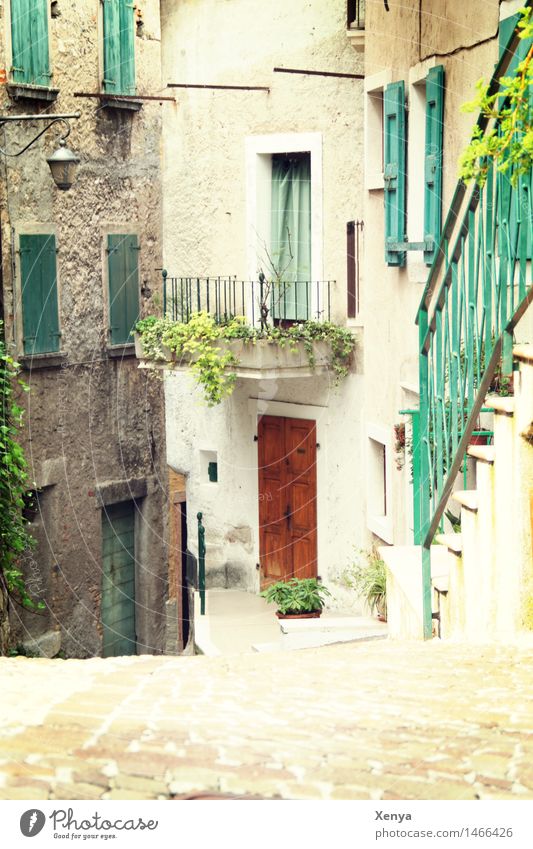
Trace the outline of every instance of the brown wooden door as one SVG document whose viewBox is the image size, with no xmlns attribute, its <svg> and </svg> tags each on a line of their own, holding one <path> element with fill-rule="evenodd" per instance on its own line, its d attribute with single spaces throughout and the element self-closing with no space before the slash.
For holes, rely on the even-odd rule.
<svg viewBox="0 0 533 849">
<path fill-rule="evenodd" d="M 258 429 L 260 557 L 262 587 L 279 580 L 287 580 L 294 576 L 301 578 L 317 576 L 316 453 L 316 425 L 314 421 L 270 416 L 264 416 L 259 420 Z"/>
</svg>

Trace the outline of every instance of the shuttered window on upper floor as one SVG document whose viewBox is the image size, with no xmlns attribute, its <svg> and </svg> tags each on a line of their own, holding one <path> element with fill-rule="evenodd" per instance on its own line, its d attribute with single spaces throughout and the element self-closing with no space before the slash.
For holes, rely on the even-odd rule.
<svg viewBox="0 0 533 849">
<path fill-rule="evenodd" d="M 107 248 L 108 256 L 109 308 L 109 328 L 111 345 L 128 344 L 133 342 L 133 330 L 139 318 L 139 272 L 138 267 L 139 250 L 138 239 L 136 235 L 109 235 Z"/>
<path fill-rule="evenodd" d="M 420 201 L 414 206 L 411 198 L 410 238 L 414 241 L 407 241 L 407 124 L 404 80 L 389 84 L 384 91 L 383 126 L 385 234 L 385 261 L 390 266 L 404 266 L 406 262 L 406 251 L 423 251 L 425 263 L 431 265 L 440 240 L 442 224 L 443 123 L 444 107 L 444 67 L 440 65 L 430 69 L 426 77 L 414 83 L 411 90 L 411 105 L 414 120 L 410 121 L 410 145 L 416 145 L 411 151 L 419 151 L 413 164 L 413 154 L 410 159 L 409 186 Z M 420 181 L 423 173 L 423 207 Z M 421 98 L 416 92 L 425 91 L 425 97 Z M 423 172 L 419 165 L 423 155 Z"/>
<path fill-rule="evenodd" d="M 384 94 L 384 192 L 385 214 L 385 261 L 389 266 L 405 266 L 405 253 L 394 249 L 394 243 L 405 242 L 406 234 L 406 126 L 405 89 L 403 80 L 387 85 Z"/>
<path fill-rule="evenodd" d="M 11 0 L 10 8 L 12 52 L 11 79 L 16 83 L 50 87 L 51 76 L 49 54 L 48 23 L 48 0 Z"/>
<path fill-rule="evenodd" d="M 24 355 L 58 352 L 60 348 L 60 338 L 58 309 L 56 246 L 55 236 L 50 234 L 20 235 L 19 242 L 21 277 L 23 344 Z"/>
<path fill-rule="evenodd" d="M 123 0 L 102 0 L 103 8 L 103 44 L 104 68 L 103 90 L 107 93 L 119 95 L 135 95 L 135 58 L 134 3 Z"/>
</svg>

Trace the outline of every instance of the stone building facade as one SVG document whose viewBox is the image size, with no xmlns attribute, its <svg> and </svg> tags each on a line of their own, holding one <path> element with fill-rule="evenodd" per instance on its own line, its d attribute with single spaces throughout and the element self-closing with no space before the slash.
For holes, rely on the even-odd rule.
<svg viewBox="0 0 533 849">
<path fill-rule="evenodd" d="M 81 158 L 73 189 L 60 192 L 52 182 L 46 161 L 65 127 L 57 123 L 20 158 L 3 158 L 0 182 L 2 285 L 6 340 L 22 365 L 22 376 L 31 390 L 22 398 L 25 409 L 24 447 L 29 465 L 28 517 L 36 546 L 25 562 L 26 583 L 33 597 L 46 599 L 46 611 L 34 615 L 11 605 L 12 641 L 49 653 L 79 658 L 102 654 L 161 652 L 165 646 L 165 607 L 168 596 L 166 526 L 167 487 L 162 383 L 138 369 L 130 329 L 137 316 L 157 312 L 161 261 L 161 102 L 149 99 L 161 93 L 159 2 L 142 0 L 134 7 L 120 0 L 104 4 L 95 0 L 28 3 L 8 0 L 0 5 L 0 62 L 4 79 L 0 91 L 0 115 L 81 113 L 72 121 L 68 145 Z M 42 121 L 2 125 L 1 146 L 9 152 L 22 148 L 42 127 Z"/>
<path fill-rule="evenodd" d="M 262 438 L 258 422 L 269 419 L 273 444 L 280 444 L 276 428 L 283 427 L 289 440 L 302 428 L 314 428 L 312 468 L 316 468 L 316 486 L 305 499 L 316 508 L 316 549 L 319 574 L 342 603 L 343 589 L 337 578 L 369 536 L 364 525 L 364 459 L 361 453 L 363 394 L 361 322 L 356 310 L 347 310 L 347 273 L 356 260 L 347 245 L 347 224 L 362 220 L 363 109 L 362 32 L 348 31 L 346 0 L 262 4 L 246 0 L 224 5 L 213 0 L 163 2 L 163 82 L 191 86 L 175 89 L 178 104 L 165 104 L 163 149 L 164 265 L 170 277 L 235 276 L 249 300 L 248 321 L 253 322 L 251 301 L 258 307 L 250 286 L 261 271 L 272 275 L 273 176 L 280 161 L 309 168 L 303 182 L 310 183 L 309 259 L 302 265 L 300 279 L 313 281 L 310 317 L 330 311 L 331 320 L 351 328 L 358 341 L 350 374 L 336 386 L 330 372 L 297 370 L 289 376 L 273 369 L 259 368 L 252 378 L 240 377 L 232 397 L 209 410 L 188 374 L 176 371 L 165 375 L 168 463 L 185 481 L 190 547 L 196 548 L 196 514 L 202 512 L 206 530 L 208 587 L 237 588 L 256 593 L 267 579 L 260 566 L 266 560 L 260 533 L 270 524 L 264 516 L 270 502 L 258 478 Z"/>
</svg>

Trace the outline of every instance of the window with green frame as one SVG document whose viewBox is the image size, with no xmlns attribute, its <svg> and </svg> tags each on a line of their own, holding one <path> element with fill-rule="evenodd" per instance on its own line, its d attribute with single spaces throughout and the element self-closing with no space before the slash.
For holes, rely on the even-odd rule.
<svg viewBox="0 0 533 849">
<path fill-rule="evenodd" d="M 15 83 L 43 86 L 49 87 L 51 75 L 49 55 L 48 24 L 48 0 L 11 0 L 10 8 L 12 52 L 11 79 Z"/>
<path fill-rule="evenodd" d="M 103 89 L 106 93 L 118 95 L 135 95 L 135 59 L 134 4 L 125 0 L 103 0 L 103 46 L 104 68 Z"/>
<path fill-rule="evenodd" d="M 133 342 L 133 330 L 139 318 L 139 279 L 138 260 L 139 252 L 138 237 L 134 235 L 108 235 L 107 251 L 108 255 L 109 311 L 109 328 L 111 345 L 129 344 Z"/>
<path fill-rule="evenodd" d="M 21 278 L 23 345 L 24 355 L 58 352 L 60 347 L 60 338 L 58 308 L 56 251 L 55 236 L 50 234 L 21 235 L 19 239 L 19 247 Z"/>
</svg>

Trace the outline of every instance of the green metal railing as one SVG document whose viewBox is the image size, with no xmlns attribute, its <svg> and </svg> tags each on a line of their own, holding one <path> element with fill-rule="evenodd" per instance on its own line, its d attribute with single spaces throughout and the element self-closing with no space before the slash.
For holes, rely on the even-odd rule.
<svg viewBox="0 0 533 849">
<path fill-rule="evenodd" d="M 420 410 L 413 420 L 417 433 L 413 440 L 416 542 L 422 544 L 422 568 L 424 637 L 432 636 L 430 545 L 441 523 L 445 508 L 463 462 L 472 434 L 479 429 L 479 416 L 496 373 L 511 374 L 513 329 L 532 301 L 531 263 L 533 239 L 532 174 L 528 173 L 514 180 L 511 171 L 503 173 L 492 166 L 484 186 L 468 189 L 462 182 L 457 186 L 416 318 L 419 331 Z M 490 91 L 495 92 L 519 40 L 515 32 L 495 71 Z M 480 117 L 478 124 L 485 133 L 488 121 Z"/>
<path fill-rule="evenodd" d="M 200 600 L 200 611 L 201 615 L 205 615 L 205 595 L 206 591 L 205 580 L 205 557 L 206 553 L 205 536 L 205 528 L 202 522 L 203 512 L 197 512 L 198 532 L 198 584 Z"/>
</svg>

